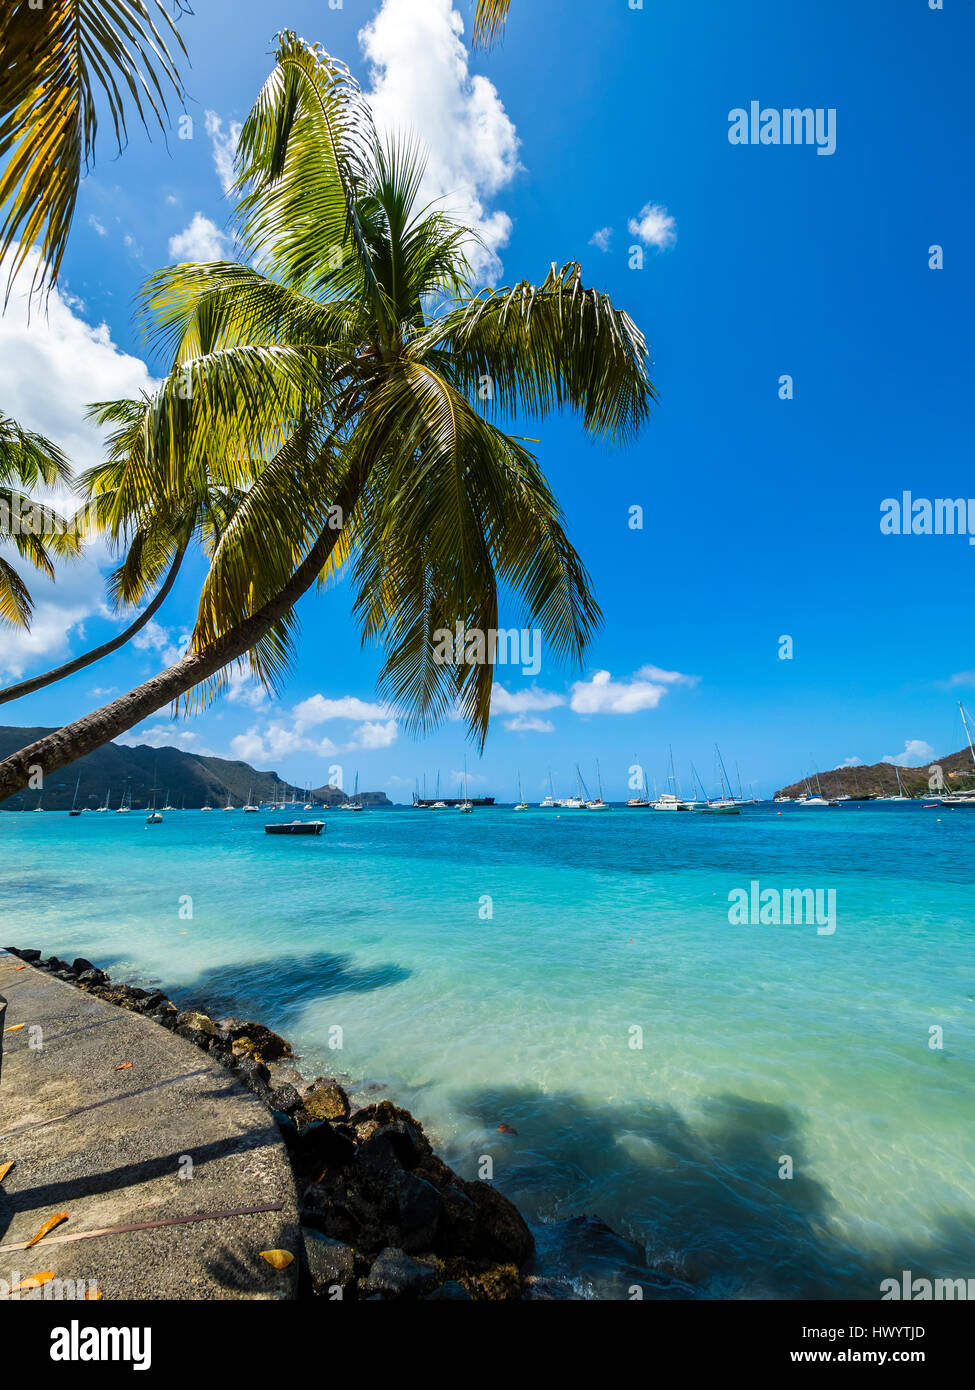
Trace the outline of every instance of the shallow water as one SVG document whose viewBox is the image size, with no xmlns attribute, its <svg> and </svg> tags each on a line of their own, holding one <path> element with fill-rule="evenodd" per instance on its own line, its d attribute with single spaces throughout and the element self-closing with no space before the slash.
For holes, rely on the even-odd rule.
<svg viewBox="0 0 975 1390">
<path fill-rule="evenodd" d="M 756 807 L 733 819 L 615 809 L 609 814 L 481 809 L 469 816 L 404 808 L 328 814 L 321 839 L 265 837 L 262 814 L 183 812 L 147 828 L 143 815 L 0 814 L 0 900 L 5 942 L 69 957 L 82 953 L 123 980 L 159 983 L 181 1003 L 253 1015 L 292 1038 L 307 1074 L 329 1071 L 357 1086 L 380 1083 L 421 1119 L 447 1159 L 469 1178 L 489 1156 L 498 1182 L 536 1228 L 542 1271 L 566 1271 L 583 1294 L 620 1297 L 652 1267 L 689 1283 L 697 1297 L 878 1297 L 880 1281 L 907 1268 L 927 1277 L 975 1277 L 975 1180 L 971 1141 L 975 1102 L 975 811 L 893 804 L 823 810 Z M 729 892 L 757 880 L 763 888 L 835 889 L 837 927 L 730 925 Z M 631 1245 L 568 1218 L 597 1215 Z M 929 1047 L 931 1027 L 943 1028 L 943 1048 Z"/>
</svg>

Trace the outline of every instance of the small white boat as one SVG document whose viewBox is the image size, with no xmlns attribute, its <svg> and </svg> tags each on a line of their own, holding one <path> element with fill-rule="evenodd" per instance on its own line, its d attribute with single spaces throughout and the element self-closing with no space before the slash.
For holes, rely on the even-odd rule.
<svg viewBox="0 0 975 1390">
<path fill-rule="evenodd" d="M 163 823 L 163 815 L 157 811 L 152 811 L 146 818 L 146 824 L 156 824 Z"/>
</svg>

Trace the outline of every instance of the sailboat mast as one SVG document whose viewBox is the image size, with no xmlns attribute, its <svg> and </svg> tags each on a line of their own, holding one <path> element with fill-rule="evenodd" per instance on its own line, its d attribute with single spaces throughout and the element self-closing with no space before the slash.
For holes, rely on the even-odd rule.
<svg viewBox="0 0 975 1390">
<path fill-rule="evenodd" d="M 966 735 L 968 739 L 968 743 L 973 762 L 975 765 L 975 746 L 973 742 L 972 734 L 967 721 L 966 712 L 960 699 L 958 705 Z"/>
</svg>

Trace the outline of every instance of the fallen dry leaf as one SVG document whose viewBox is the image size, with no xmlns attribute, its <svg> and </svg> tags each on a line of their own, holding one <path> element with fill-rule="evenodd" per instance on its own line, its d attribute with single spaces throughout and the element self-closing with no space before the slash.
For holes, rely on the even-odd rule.
<svg viewBox="0 0 975 1390">
<path fill-rule="evenodd" d="M 8 1162 L 0 1164 L 0 1181 L 1 1183 L 15 1165 L 15 1161 L 8 1161 Z"/>
<path fill-rule="evenodd" d="M 15 972 L 27 968 L 25 963 L 20 965 L 16 967 L 15 968 Z"/>
<path fill-rule="evenodd" d="M 513 1135 L 517 1135 L 518 1131 L 514 1128 L 506 1124 L 499 1124 L 497 1128 L 500 1133 Z"/>
<path fill-rule="evenodd" d="M 132 1067 L 133 1063 L 131 1061 L 116 1065 L 113 1069 L 117 1071 L 127 1069 Z"/>
<path fill-rule="evenodd" d="M 260 1252 L 262 1258 L 276 1270 L 281 1271 L 287 1268 L 294 1261 L 294 1255 L 287 1251 L 279 1249 Z"/>
<path fill-rule="evenodd" d="M 102 1291 L 95 1289 L 88 1289 L 85 1294 L 85 1301 L 94 1301 L 101 1300 L 103 1297 Z"/>
<path fill-rule="evenodd" d="M 31 1290 L 40 1287 L 56 1277 L 53 1272 L 43 1272 L 29 1276 L 11 1287 L 10 1292 L 12 1293 L 22 1291 Z"/>
<path fill-rule="evenodd" d="M 29 1249 L 41 1240 L 54 1229 L 68 1219 L 68 1212 L 64 1212 L 56 1213 L 45 1222 L 34 1236 L 26 1244 L 24 1248 Z"/>
<path fill-rule="evenodd" d="M 9 1033 L 10 1032 L 18 1031 L 22 1029 L 26 1026 L 24 1023 L 21 1023 L 16 1025 L 12 1025 L 6 1028 L 4 1031 Z"/>
</svg>

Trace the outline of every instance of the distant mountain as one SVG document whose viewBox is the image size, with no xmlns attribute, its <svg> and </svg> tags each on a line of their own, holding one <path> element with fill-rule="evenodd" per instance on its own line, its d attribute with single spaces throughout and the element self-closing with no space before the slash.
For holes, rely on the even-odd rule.
<svg viewBox="0 0 975 1390">
<path fill-rule="evenodd" d="M 101 805 L 110 789 L 112 806 L 117 808 L 126 789 L 130 790 L 133 807 L 146 807 L 154 797 L 160 807 L 168 794 L 171 804 L 196 810 L 206 804 L 225 805 L 229 793 L 235 805 L 241 805 L 250 794 L 256 802 L 290 800 L 293 788 L 274 772 L 258 772 L 245 762 L 198 755 L 175 748 L 130 747 L 111 742 L 44 780 L 43 807 L 52 810 L 67 810 L 71 805 L 79 775 L 78 807 Z M 50 733 L 53 729 L 0 726 L 0 759 Z M 330 785 L 313 789 L 308 799 L 300 789 L 297 800 L 336 806 L 350 799 L 346 793 Z M 0 803 L 0 810 L 15 811 L 38 805 L 38 792 L 26 791 Z M 362 792 L 359 797 L 365 805 L 391 805 L 384 792 Z"/>
<path fill-rule="evenodd" d="M 881 762 L 871 765 L 843 767 L 818 774 L 824 796 L 877 796 L 898 794 L 897 775 L 893 764 Z M 970 750 L 966 747 L 957 753 L 933 759 L 921 768 L 898 768 L 904 794 L 913 797 L 931 795 L 929 783 L 930 768 L 936 764 L 942 769 L 945 790 L 975 789 L 975 768 Z M 809 790 L 818 792 L 817 778 L 813 775 L 783 788 L 774 794 L 795 797 Z"/>
</svg>

